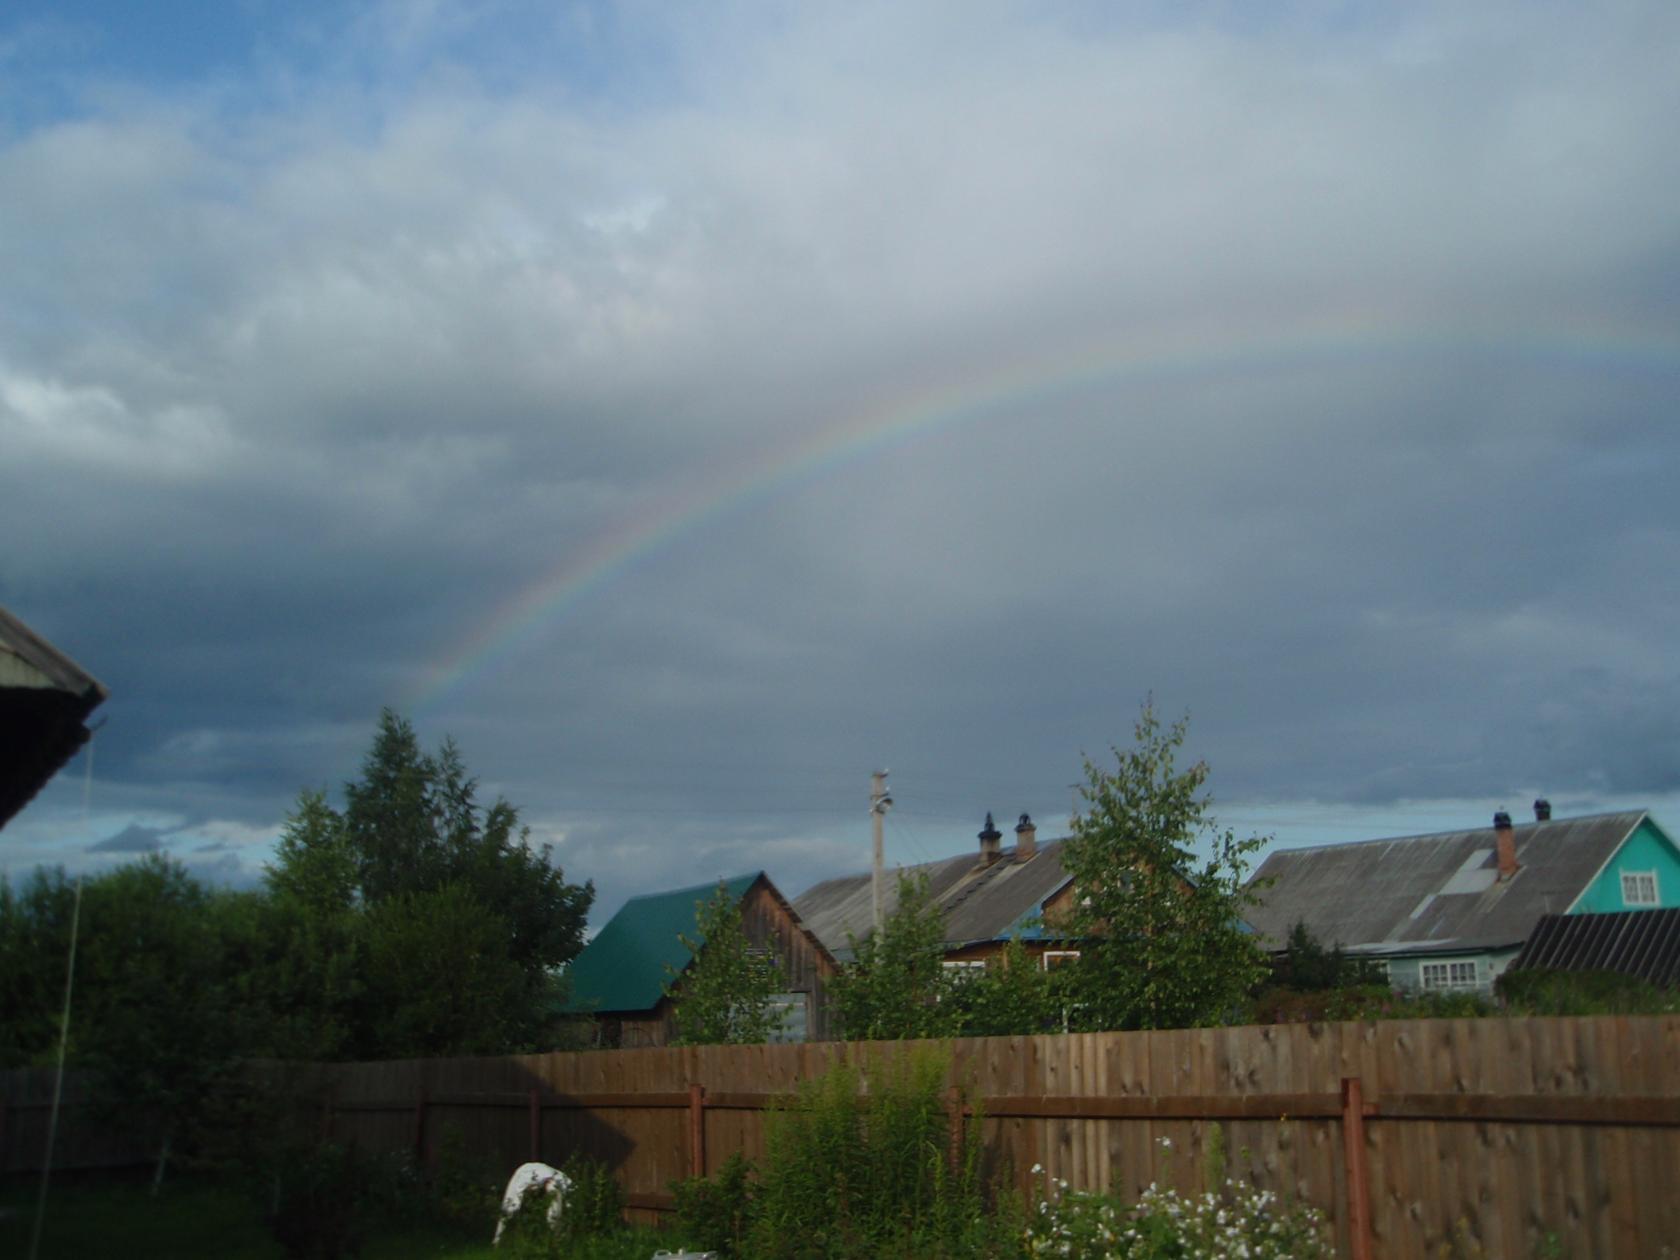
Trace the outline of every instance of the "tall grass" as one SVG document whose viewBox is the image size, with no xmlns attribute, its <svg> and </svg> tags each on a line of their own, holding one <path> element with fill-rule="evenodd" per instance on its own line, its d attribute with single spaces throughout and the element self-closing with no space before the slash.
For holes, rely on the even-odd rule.
<svg viewBox="0 0 1680 1260">
<path fill-rule="evenodd" d="M 1014 1254 L 1018 1223 L 1006 1198 L 1001 1209 L 985 1185 L 977 1118 L 954 1124 L 945 1085 L 950 1064 L 946 1051 L 919 1046 L 884 1060 L 867 1076 L 846 1063 L 809 1082 L 767 1116 L 766 1160 L 753 1181 L 742 1164 L 731 1164 L 709 1183 L 679 1186 L 680 1228 L 707 1246 L 759 1260 L 854 1260 L 877 1257 L 928 1257 L 937 1260 L 969 1260 Z"/>
</svg>

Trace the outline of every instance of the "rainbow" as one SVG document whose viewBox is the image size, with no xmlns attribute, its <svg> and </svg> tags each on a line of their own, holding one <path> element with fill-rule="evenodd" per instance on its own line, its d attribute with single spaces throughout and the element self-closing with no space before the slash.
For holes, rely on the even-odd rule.
<svg viewBox="0 0 1680 1260">
<path fill-rule="evenodd" d="M 1241 336 L 1210 345 L 1206 334 L 1148 343 L 1105 341 L 1016 359 L 959 381 L 929 383 L 813 427 L 746 460 L 729 461 L 667 493 L 641 515 L 616 521 L 502 602 L 428 669 L 408 700 L 408 712 L 424 712 L 520 654 L 541 631 L 645 558 L 718 518 L 927 435 L 1115 383 L 1219 376 L 1353 362 L 1407 354 L 1489 352 L 1590 369 L 1641 367 L 1671 370 L 1680 363 L 1680 337 L 1602 322 L 1511 331 L 1461 326 L 1403 330 L 1356 313 L 1258 336 Z"/>
</svg>

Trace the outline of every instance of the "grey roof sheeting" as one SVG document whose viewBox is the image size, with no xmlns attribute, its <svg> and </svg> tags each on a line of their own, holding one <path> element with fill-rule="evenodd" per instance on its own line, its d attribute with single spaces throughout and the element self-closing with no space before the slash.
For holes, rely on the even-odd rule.
<svg viewBox="0 0 1680 1260">
<path fill-rule="evenodd" d="M 1278 851 L 1270 854 L 1251 880 L 1262 900 L 1246 916 L 1268 943 L 1280 948 L 1296 922 L 1303 922 L 1322 943 L 1375 954 L 1514 947 L 1524 943 L 1543 914 L 1565 912 L 1646 815 L 1643 810 L 1570 819 L 1515 824 L 1513 834 L 1519 870 L 1509 881 L 1498 882 L 1493 828 Z"/>
<path fill-rule="evenodd" d="M 982 866 L 977 852 L 886 872 L 885 911 L 889 916 L 896 909 L 898 875 L 926 874 L 930 893 L 944 914 L 946 948 L 1007 938 L 1016 931 L 1029 938 L 1043 934 L 1031 924 L 1044 902 L 1069 881 L 1061 861 L 1062 839 L 1038 844 L 1032 857 L 1020 861 L 1015 850 L 1007 850 L 991 866 Z M 852 957 L 847 933 L 861 940 L 873 929 L 873 897 L 869 872 L 822 881 L 794 900 L 794 910 L 830 952 L 845 960 Z"/>
<path fill-rule="evenodd" d="M 1604 970 L 1640 978 L 1660 987 L 1680 987 L 1680 908 L 1544 916 L 1512 965 L 1512 969 Z"/>
<path fill-rule="evenodd" d="M 108 696 L 105 688 L 64 654 L 4 609 L 0 607 L 0 827 L 22 809 L 87 740 L 86 717 Z"/>
</svg>

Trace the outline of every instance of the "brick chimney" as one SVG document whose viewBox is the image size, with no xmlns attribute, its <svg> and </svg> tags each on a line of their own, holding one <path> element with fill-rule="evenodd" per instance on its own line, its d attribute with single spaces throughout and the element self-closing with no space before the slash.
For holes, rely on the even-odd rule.
<svg viewBox="0 0 1680 1260">
<path fill-rule="evenodd" d="M 1505 810 L 1499 810 L 1494 816 L 1498 878 L 1502 882 L 1511 879 L 1519 869 L 1515 853 L 1514 833 L 1510 816 Z"/>
<path fill-rule="evenodd" d="M 1036 854 L 1036 828 L 1028 814 L 1022 813 L 1015 829 L 1017 839 L 1016 850 L 1016 859 L 1023 862 Z"/>
<path fill-rule="evenodd" d="M 987 812 L 984 829 L 977 835 L 980 842 L 980 857 L 982 866 L 989 866 L 996 862 L 1001 854 L 1001 834 L 995 827 L 992 814 Z"/>
<path fill-rule="evenodd" d="M 1552 808 L 1548 799 L 1538 797 L 1533 804 L 1534 815 L 1537 822 L 1550 821 L 1552 814 Z"/>
</svg>

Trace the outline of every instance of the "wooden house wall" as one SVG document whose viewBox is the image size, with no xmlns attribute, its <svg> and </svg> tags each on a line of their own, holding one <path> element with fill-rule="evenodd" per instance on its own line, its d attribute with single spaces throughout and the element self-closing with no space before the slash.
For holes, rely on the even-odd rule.
<svg viewBox="0 0 1680 1260">
<path fill-rule="evenodd" d="M 783 974 L 784 991 L 809 993 L 808 1040 L 829 1040 L 833 1034 L 827 983 L 834 973 L 834 963 L 796 919 L 789 904 L 765 881 L 761 880 L 746 893 L 741 906 L 744 932 L 753 947 L 770 949 Z"/>
</svg>

